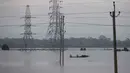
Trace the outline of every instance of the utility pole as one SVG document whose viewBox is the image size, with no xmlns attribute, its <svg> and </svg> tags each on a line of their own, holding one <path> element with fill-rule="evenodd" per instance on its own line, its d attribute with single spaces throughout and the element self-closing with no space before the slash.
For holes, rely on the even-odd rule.
<svg viewBox="0 0 130 73">
<path fill-rule="evenodd" d="M 64 17 L 66 17 L 62 15 L 60 21 L 60 65 L 63 66 L 64 66 L 64 32 L 65 34 L 64 28 L 64 24 L 65 26 L 64 21 Z"/>
<path fill-rule="evenodd" d="M 62 16 L 60 16 L 60 21 L 59 19 L 60 27 L 60 66 L 62 66 Z"/>
<path fill-rule="evenodd" d="M 63 39 L 62 44 L 62 48 L 63 46 L 62 51 L 62 64 L 64 67 L 64 36 L 65 32 L 64 27 L 65 25 L 64 20 L 65 16 L 63 16 L 62 19 L 63 20 L 62 27 L 62 41 Z"/>
<path fill-rule="evenodd" d="M 113 40 L 114 54 L 114 73 L 118 73 L 118 66 L 117 53 L 117 49 L 116 36 L 116 17 L 118 17 L 120 14 L 120 10 L 117 15 L 115 14 L 116 12 L 115 5 L 115 1 L 113 1 L 113 3 L 114 11 L 110 12 L 110 16 L 112 17 L 113 21 Z"/>
</svg>

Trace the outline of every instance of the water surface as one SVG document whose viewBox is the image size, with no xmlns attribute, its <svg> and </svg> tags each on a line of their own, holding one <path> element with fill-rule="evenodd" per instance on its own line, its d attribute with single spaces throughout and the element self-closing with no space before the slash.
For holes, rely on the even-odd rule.
<svg viewBox="0 0 130 73">
<path fill-rule="evenodd" d="M 94 51 L 90 51 L 82 52 L 78 50 L 67 50 L 69 51 L 65 51 L 65 65 L 62 69 L 59 65 L 59 52 L 47 51 L 41 51 L 29 52 L 11 51 L 0 51 L 0 72 L 3 73 L 114 73 L 113 70 L 113 51 L 102 51 L 98 50 Z M 118 59 L 119 69 L 119 73 L 130 73 L 130 52 L 118 52 Z M 80 54 L 78 55 L 87 54 L 91 56 L 88 58 L 79 58 L 81 59 L 75 58 L 69 58 L 70 54 L 75 55 Z"/>
</svg>

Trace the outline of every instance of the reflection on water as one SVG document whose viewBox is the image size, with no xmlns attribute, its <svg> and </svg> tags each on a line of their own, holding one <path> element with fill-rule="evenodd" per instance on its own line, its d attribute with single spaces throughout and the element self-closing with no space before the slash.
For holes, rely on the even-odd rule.
<svg viewBox="0 0 130 73">
<path fill-rule="evenodd" d="M 59 65 L 59 54 L 58 52 L 46 51 L 29 52 L 11 51 L 10 52 L 4 51 L 0 51 L 0 72 L 3 73 L 113 73 L 113 52 L 111 51 L 89 51 L 83 52 L 76 50 L 78 51 L 65 51 L 65 65 L 62 69 Z M 130 60 L 129 55 L 130 57 L 130 52 L 119 52 L 118 55 L 119 73 L 129 73 L 130 71 Z M 87 54 L 91 56 L 87 58 L 79 58 L 81 59 L 73 58 L 69 58 L 70 54 L 74 55 L 79 54 L 79 55 L 83 54 Z"/>
</svg>

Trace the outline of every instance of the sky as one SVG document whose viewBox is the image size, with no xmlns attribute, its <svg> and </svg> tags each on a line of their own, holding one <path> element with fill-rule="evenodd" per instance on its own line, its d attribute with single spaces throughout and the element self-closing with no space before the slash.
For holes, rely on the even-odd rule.
<svg viewBox="0 0 130 73">
<path fill-rule="evenodd" d="M 114 37 L 113 36 L 112 30 L 112 26 L 93 26 L 93 24 L 97 24 L 112 25 L 112 19 L 110 16 L 109 12 L 113 10 L 112 0 L 63 0 L 63 3 L 60 5 L 64 8 L 61 8 L 61 13 L 64 13 L 65 15 L 65 29 L 66 31 L 65 36 L 66 38 L 73 37 L 93 37 L 97 38 L 101 35 L 104 35 L 110 38 Z M 3 25 L 23 25 L 24 23 L 24 19 L 21 19 L 25 14 L 26 5 L 30 5 L 31 15 L 37 18 L 32 18 L 32 25 L 37 25 L 33 27 L 32 28 L 32 32 L 36 33 L 37 34 L 32 37 L 40 39 L 46 38 L 47 29 L 49 24 L 49 19 L 48 13 L 50 12 L 49 8 L 50 4 L 49 5 L 49 0 L 0 0 L 0 26 Z M 130 10 L 129 5 L 130 7 L 130 1 L 128 0 L 115 0 L 116 2 L 116 10 L 121 12 L 120 16 L 115 19 L 117 20 L 116 23 L 118 25 L 130 25 Z M 24 32 L 24 28 L 19 26 L 15 27 L 0 27 L 0 38 L 6 38 L 4 37 L 15 38 L 20 38 L 24 36 L 20 35 L 20 34 Z M 117 39 L 123 40 L 127 38 L 130 38 L 130 27 L 117 27 Z M 72 14 L 74 13 L 88 13 L 86 14 Z M 80 24 L 82 23 L 87 23 L 91 25 L 84 24 Z M 44 23 L 48 23 L 48 24 L 44 24 Z M 70 12 L 70 15 L 66 15 L 69 14 Z M 11 16 L 16 16 L 14 17 Z M 4 15 L 4 19 L 3 17 Z M 40 16 L 41 15 L 43 16 Z"/>
</svg>

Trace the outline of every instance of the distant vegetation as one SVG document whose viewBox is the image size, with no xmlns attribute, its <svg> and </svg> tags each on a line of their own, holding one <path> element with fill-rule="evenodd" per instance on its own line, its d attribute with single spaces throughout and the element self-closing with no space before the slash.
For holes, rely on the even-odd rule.
<svg viewBox="0 0 130 73">
<path fill-rule="evenodd" d="M 107 36 L 102 35 L 100 36 L 98 37 L 100 38 L 87 37 L 89 38 L 66 38 L 65 41 L 65 47 L 97 47 L 108 48 L 113 46 L 112 41 L 111 39 L 106 37 Z M 7 45 L 11 48 L 24 48 L 24 43 L 22 38 L 6 38 L 4 39 L 0 39 L 0 43 L 1 45 L 4 44 L 9 44 Z M 34 41 L 29 41 L 28 47 L 29 46 L 31 48 L 43 48 L 43 47 L 47 48 L 52 47 L 51 42 L 50 44 L 49 40 L 44 39 L 42 40 L 38 39 L 34 39 Z M 123 41 L 117 40 L 117 46 L 120 47 L 130 47 L 130 40 L 129 38 L 125 38 L 127 39 Z"/>
</svg>

